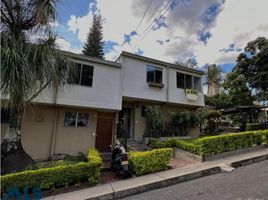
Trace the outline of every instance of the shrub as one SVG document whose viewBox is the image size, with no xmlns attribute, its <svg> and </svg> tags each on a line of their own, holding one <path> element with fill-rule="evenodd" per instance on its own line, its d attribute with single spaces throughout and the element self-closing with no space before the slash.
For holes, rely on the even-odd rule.
<svg viewBox="0 0 268 200">
<path fill-rule="evenodd" d="M 176 144 L 177 147 L 184 150 L 188 151 L 195 154 L 199 154 L 199 147 L 193 143 L 186 140 L 178 140 Z"/>
<path fill-rule="evenodd" d="M 224 134 L 216 136 L 209 136 L 201 138 L 189 140 L 176 140 L 176 147 L 190 152 L 202 156 L 207 156 L 225 152 L 253 146 L 254 145 L 258 145 L 262 143 L 268 143 L 268 130 L 261 130 L 257 131 L 251 131 L 247 132 L 235 133 Z M 152 143 L 149 144 L 150 147 L 154 148 L 173 147 L 169 144 L 173 143 L 174 139 L 168 141 L 162 142 L 158 140 L 154 139 Z"/>
<path fill-rule="evenodd" d="M 197 123 L 197 119 L 193 112 L 187 111 L 177 111 L 172 114 L 171 118 L 170 127 L 172 132 L 173 130 L 174 134 L 175 135 L 186 136 L 188 133 L 190 128 L 195 126 Z"/>
<path fill-rule="evenodd" d="M 167 148 L 172 148 L 177 146 L 177 139 L 173 138 L 171 138 L 169 139 L 164 142 L 162 143 L 164 143 L 164 147 Z"/>
<path fill-rule="evenodd" d="M 149 139 L 148 146 L 154 149 L 158 149 L 166 147 L 165 146 L 164 142 L 159 141 L 161 140 L 155 139 Z"/>
<path fill-rule="evenodd" d="M 28 171 L 14 173 L 1 176 L 1 182 L 2 186 L 1 189 L 4 193 L 9 187 L 17 187 L 22 190 L 25 187 L 29 187 L 29 189 L 34 187 L 38 187 L 43 190 L 47 190 L 58 187 L 66 186 L 81 182 L 88 180 L 89 184 L 92 185 L 98 183 L 100 174 L 101 159 L 97 151 L 89 150 L 88 157 L 93 158 L 87 162 L 82 162 L 75 164 L 69 164 L 52 167 L 48 168 L 44 168 L 35 170 L 26 170 Z"/>
<path fill-rule="evenodd" d="M 169 148 L 165 148 L 161 149 L 156 149 L 151 151 L 139 152 L 130 152 L 129 155 L 129 162 L 131 170 L 132 170 L 138 175 L 142 175 L 159 171 L 163 170 L 167 168 L 167 165 L 173 154 L 173 149 Z"/>
<path fill-rule="evenodd" d="M 161 141 L 158 139 L 150 139 L 148 143 L 148 147 L 149 146 L 154 149 L 167 148 L 168 148 L 176 147 L 176 144 L 177 140 L 173 138 L 171 138 L 165 141 Z"/>
<path fill-rule="evenodd" d="M 220 153 L 239 149 L 244 148 L 250 147 L 254 145 L 258 145 L 265 141 L 265 136 L 268 132 L 268 130 L 264 130 L 266 131 L 255 131 L 236 133 L 226 134 L 215 136 L 211 136 L 198 139 L 194 141 L 194 144 L 198 146 L 198 154 L 202 156 L 206 156 Z"/>
<path fill-rule="evenodd" d="M 69 161 L 76 162 L 80 162 L 87 161 L 87 157 L 81 152 L 79 152 L 78 155 L 74 156 L 70 155 L 66 155 L 64 158 L 64 160 Z"/>
<path fill-rule="evenodd" d="M 88 157 L 87 155 L 88 162 L 93 163 L 101 163 L 102 161 L 100 156 L 97 150 L 92 148 L 88 150 L 88 155 L 87 153 Z"/>
<path fill-rule="evenodd" d="M 163 131 L 163 125 L 164 127 L 163 120 L 163 114 L 159 108 L 157 107 L 150 107 L 150 106 L 146 108 L 145 119 L 146 125 L 145 136 L 148 137 L 157 137 L 161 136 L 161 135 Z"/>
<path fill-rule="evenodd" d="M 268 130 L 265 130 L 261 131 L 260 135 L 261 134 L 263 139 L 263 143 L 264 143 L 268 144 Z"/>
</svg>

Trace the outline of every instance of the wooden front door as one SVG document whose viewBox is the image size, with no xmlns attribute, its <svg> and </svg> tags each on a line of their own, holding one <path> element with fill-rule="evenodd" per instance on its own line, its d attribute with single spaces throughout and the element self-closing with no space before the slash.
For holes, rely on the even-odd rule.
<svg viewBox="0 0 268 200">
<path fill-rule="evenodd" d="M 110 147 L 110 146 L 112 142 L 113 123 L 113 119 L 105 118 L 98 118 L 97 121 L 97 133 L 95 147 L 101 152 L 107 152 L 111 150 Z"/>
</svg>

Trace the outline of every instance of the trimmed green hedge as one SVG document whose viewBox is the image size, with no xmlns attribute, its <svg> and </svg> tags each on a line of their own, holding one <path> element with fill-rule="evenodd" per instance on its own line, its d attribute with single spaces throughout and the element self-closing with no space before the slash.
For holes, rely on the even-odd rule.
<svg viewBox="0 0 268 200">
<path fill-rule="evenodd" d="M 251 147 L 255 145 L 259 145 L 262 143 L 268 143 L 268 130 L 259 130 L 257 131 L 250 131 L 238 133 L 231 133 L 214 136 L 209 136 L 201 138 L 189 140 L 177 140 L 176 147 L 177 147 L 201 156 L 207 156 L 216 154 L 244 148 Z M 168 140 L 164 142 L 159 141 L 154 139 L 155 140 L 150 141 L 148 145 L 153 148 L 159 148 L 170 147 L 170 141 Z M 172 141 L 175 139 L 171 139 Z"/>
<path fill-rule="evenodd" d="M 173 149 L 169 148 L 165 148 L 161 149 L 157 149 L 150 151 L 140 152 L 136 152 L 134 151 L 129 153 L 129 163 L 131 170 L 135 172 L 135 174 L 140 175 L 148 174 L 166 169 L 169 162 L 173 154 Z"/>
<path fill-rule="evenodd" d="M 36 170 L 29 170 L 5 175 L 0 177 L 2 186 L 1 187 L 1 191 L 5 192 L 8 188 L 13 187 L 17 187 L 22 190 L 25 187 L 29 187 L 29 189 L 34 187 L 38 187 L 42 190 L 48 190 L 54 188 L 70 185 L 88 180 L 89 184 L 93 185 L 99 182 L 100 171 L 100 167 L 102 162 L 100 156 L 96 150 L 90 149 L 88 152 L 88 158 L 90 158 L 88 162 L 82 162 L 75 164 L 69 164 L 48 168 L 44 168 Z"/>
<path fill-rule="evenodd" d="M 176 142 L 177 144 L 177 139 L 172 138 L 170 139 L 169 139 L 165 141 L 161 141 L 157 139 L 149 139 L 148 146 L 149 146 L 154 149 L 166 148 L 170 148 L 175 147 L 177 146 Z"/>
<path fill-rule="evenodd" d="M 201 138 L 197 140 L 193 143 L 199 147 L 199 155 L 204 156 L 212 155 L 220 153 L 244 148 L 251 147 L 254 145 L 258 145 L 264 142 L 264 137 L 265 131 L 250 131 L 248 132 L 236 133 L 213 136 Z"/>
<path fill-rule="evenodd" d="M 192 142 L 189 141 L 191 140 L 179 140 L 178 139 L 177 144 L 176 146 L 181 149 L 183 149 L 190 152 L 195 154 L 199 154 L 199 147 Z"/>
</svg>

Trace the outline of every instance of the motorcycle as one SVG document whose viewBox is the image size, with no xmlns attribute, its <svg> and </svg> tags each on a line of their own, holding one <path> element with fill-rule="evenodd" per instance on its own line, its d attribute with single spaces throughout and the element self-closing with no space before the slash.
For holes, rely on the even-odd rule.
<svg viewBox="0 0 268 200">
<path fill-rule="evenodd" d="M 111 168 L 115 170 L 117 173 L 118 174 L 125 179 L 130 177 L 130 174 L 128 168 L 128 155 L 124 147 L 121 143 L 117 141 L 115 145 L 110 147 L 112 148 L 112 157 Z"/>
</svg>

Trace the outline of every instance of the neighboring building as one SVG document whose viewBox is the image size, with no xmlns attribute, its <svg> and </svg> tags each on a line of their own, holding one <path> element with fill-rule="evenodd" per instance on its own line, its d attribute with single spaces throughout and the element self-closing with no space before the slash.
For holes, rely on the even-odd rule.
<svg viewBox="0 0 268 200">
<path fill-rule="evenodd" d="M 178 109 L 187 109 L 194 110 L 199 107 L 204 106 L 204 97 L 202 85 L 202 78 L 203 72 L 190 68 L 180 67 L 176 65 L 153 59 L 125 52 L 122 53 L 116 62 L 107 61 L 66 52 L 66 55 L 77 64 L 77 68 L 80 72 L 79 80 L 58 90 L 54 88 L 48 88 L 41 93 L 34 101 L 34 113 L 30 107 L 26 109 L 22 124 L 22 142 L 25 149 L 35 160 L 43 160 L 48 158 L 53 155 L 62 154 L 69 154 L 74 155 L 80 152 L 85 153 L 89 147 L 94 147 L 101 151 L 109 151 L 110 146 L 113 142 L 117 123 L 121 121 L 125 130 L 128 134 L 130 139 L 135 140 L 142 140 L 145 129 L 145 124 L 144 113 L 146 106 L 159 106 L 162 111 L 166 113 Z M 1 124 L 2 140 L 8 124 L 8 117 L 4 117 Z M 196 99 L 186 94 L 184 89 L 192 89 L 197 91 Z"/>
<path fill-rule="evenodd" d="M 218 94 L 220 94 L 220 89 L 218 85 L 214 83 L 213 83 L 209 85 L 208 86 L 208 91 L 207 95 L 210 96 L 214 96 Z"/>
</svg>

